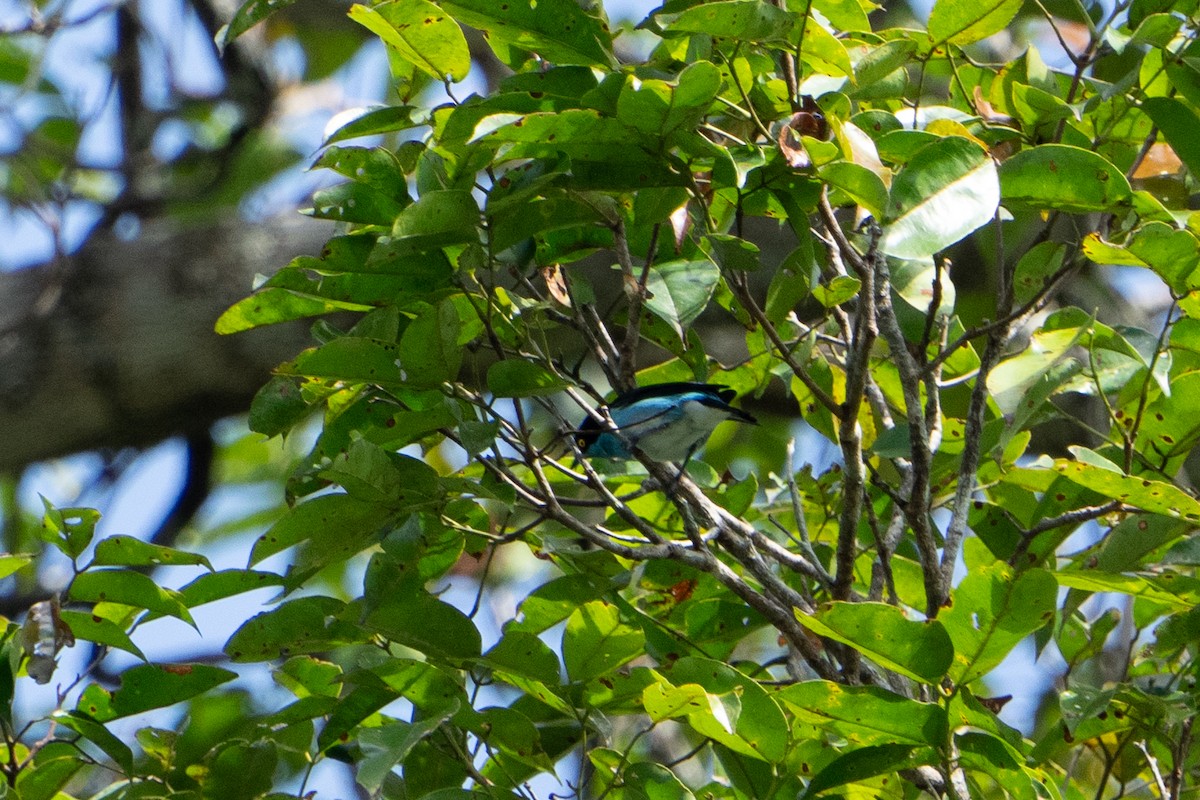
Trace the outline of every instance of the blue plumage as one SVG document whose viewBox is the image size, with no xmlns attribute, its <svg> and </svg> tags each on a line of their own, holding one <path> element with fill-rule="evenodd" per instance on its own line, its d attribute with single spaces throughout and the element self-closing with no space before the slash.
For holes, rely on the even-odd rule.
<svg viewBox="0 0 1200 800">
<path fill-rule="evenodd" d="M 688 382 L 671 382 L 640 387 L 621 394 L 607 405 L 609 414 L 620 433 L 606 431 L 602 424 L 588 415 L 579 427 L 577 442 L 584 455 L 623 459 L 633 458 L 628 445 L 632 444 L 655 461 L 685 462 L 708 438 L 719 423 L 728 420 L 756 424 L 753 416 L 730 405 L 737 392 L 723 385 Z"/>
</svg>

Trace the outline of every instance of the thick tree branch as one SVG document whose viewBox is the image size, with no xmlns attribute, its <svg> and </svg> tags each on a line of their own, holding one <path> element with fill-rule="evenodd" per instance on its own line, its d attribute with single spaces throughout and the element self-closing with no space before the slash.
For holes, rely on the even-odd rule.
<svg viewBox="0 0 1200 800">
<path fill-rule="evenodd" d="M 105 232 L 92 237 L 57 281 L 52 264 L 0 275 L 0 294 L 9 300 L 0 309 L 0 425 L 5 445 L 0 451 L 0 471 L 14 470 L 32 462 L 98 447 L 144 446 L 175 434 L 203 430 L 220 418 L 244 411 L 273 368 L 311 343 L 306 323 L 280 325 L 222 338 L 212 330 L 217 316 L 249 292 L 256 274 L 273 272 L 298 255 L 318 253 L 331 232 L 329 226 L 298 217 L 254 225 L 237 220 L 190 230 L 166 221 L 144 224 L 141 236 L 127 242 Z"/>
</svg>

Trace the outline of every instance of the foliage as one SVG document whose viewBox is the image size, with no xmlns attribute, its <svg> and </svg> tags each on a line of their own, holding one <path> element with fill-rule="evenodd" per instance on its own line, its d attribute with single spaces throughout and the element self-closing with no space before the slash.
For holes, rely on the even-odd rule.
<svg viewBox="0 0 1200 800">
<path fill-rule="evenodd" d="M 1197 166 L 1197 3 L 1051 4 L 1030 19 L 1010 0 L 935 3 L 927 26 L 878 25 L 860 0 L 667 2 L 635 28 L 612 31 L 600 3 L 392 0 L 351 8 L 350 17 L 386 44 L 399 104 L 368 112 L 332 134 L 317 163 L 347 180 L 315 194 L 309 214 L 345 224 L 319 257 L 297 258 L 216 322 L 224 334 L 316 315 L 316 345 L 280 367 L 251 409 L 250 427 L 267 436 L 298 436 L 315 417 L 320 434 L 287 480 L 289 510 L 255 542 L 246 570 L 209 571 L 177 592 L 160 588 L 144 571 L 165 563 L 208 567 L 202 556 L 122 538 L 93 543 L 95 512 L 46 506 L 42 539 L 75 565 L 67 596 L 8 630 L 0 671 L 9 782 L 22 797 L 51 797 L 94 757 L 116 773 L 101 796 L 257 797 L 313 763 L 343 759 L 372 796 L 424 798 L 579 796 L 630 798 L 982 795 L 1024 798 L 1124 794 L 1178 798 L 1195 783 L 1196 519 L 1188 460 L 1200 426 L 1190 387 L 1200 372 L 1200 219 L 1187 208 Z M 224 647 L 230 663 L 266 663 L 295 700 L 217 731 L 218 687 L 237 674 L 216 664 L 134 666 L 116 689 L 83 681 L 63 692 L 56 737 L 25 741 L 10 709 L 23 670 L 38 675 L 70 636 L 141 656 L 129 633 L 158 615 L 191 622 L 194 607 L 267 585 L 281 588 L 276 604 L 244 622 Z M 608 463 L 580 458 L 570 432 L 613 391 L 676 379 L 728 384 L 765 418 L 761 428 L 719 430 L 707 464 Z M 1027 640 L 1064 660 L 1063 688 L 1030 738 L 1002 721 L 986 679 Z M 1134 327 L 1116 303 L 1071 306 L 1072 288 L 1105 273 L 1101 264 L 1128 268 L 1126 280 L 1160 285 L 1168 302 Z M 983 39 L 1034 25 L 1067 48 L 1066 68 L 1049 67 L 1033 44 L 1009 63 L 992 63 Z M 462 25 L 478 30 L 510 73 L 491 90 L 457 99 L 472 59 Z M 108 723 L 207 694 L 180 730 L 141 727 L 136 754 Z M 227 44 L 282 4 L 249 0 L 226 33 Z M 484 612 L 513 590 L 523 597 L 493 632 Z M 441 595 L 466 572 L 478 586 L 473 606 Z M 793 407 L 809 426 L 786 446 Z M 831 464 L 816 458 L 822 440 L 837 452 Z M 286 572 L 261 566 L 288 553 Z"/>
</svg>

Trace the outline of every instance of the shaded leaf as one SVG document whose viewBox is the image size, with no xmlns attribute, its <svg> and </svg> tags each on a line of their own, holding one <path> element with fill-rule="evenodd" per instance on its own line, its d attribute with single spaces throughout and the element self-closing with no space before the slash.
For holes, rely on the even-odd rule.
<svg viewBox="0 0 1200 800">
<path fill-rule="evenodd" d="M 518 359 L 508 359 L 490 364 L 487 373 L 487 384 L 489 391 L 497 397 L 519 397 L 542 396 L 560 393 L 569 384 L 550 370 L 537 362 Z"/>
<path fill-rule="evenodd" d="M 935 749 L 893 743 L 866 747 L 851 751 L 837 757 L 814 776 L 805 788 L 800 798 L 812 797 L 835 787 L 864 780 L 875 776 L 921 765 L 940 763 Z"/>
<path fill-rule="evenodd" d="M 645 302 L 646 307 L 673 327 L 680 337 L 684 338 L 684 329 L 691 325 L 707 307 L 720 278 L 720 268 L 710 260 L 677 260 L 655 265 L 650 269 L 647 284 L 649 294 Z"/>
<path fill-rule="evenodd" d="M 111 569 L 83 571 L 70 585 L 70 598 L 83 602 L 112 602 L 127 605 L 178 618 L 195 627 L 194 622 L 179 593 L 161 587 L 145 574 L 129 570 Z"/>
<path fill-rule="evenodd" d="M 1148 114 L 1171 147 L 1193 175 L 1200 175 L 1200 145 L 1194 133 L 1200 128 L 1200 116 L 1181 101 L 1172 97 L 1149 97 L 1143 101 L 1142 108 Z"/>
<path fill-rule="evenodd" d="M 59 724 L 79 734 L 97 746 L 117 764 L 127 775 L 133 773 L 133 754 L 131 748 L 105 727 L 100 721 L 81 711 L 60 710 L 53 713 L 52 718 Z"/>
<path fill-rule="evenodd" d="M 207 664 L 143 664 L 131 668 L 122 673 L 120 687 L 111 692 L 95 684 L 88 687 L 79 699 L 77 709 L 98 721 L 102 722 L 172 705 L 192 698 L 238 677 L 234 672 Z"/>
<path fill-rule="evenodd" d="M 373 609 L 363 622 L 366 627 L 394 641 L 433 657 L 455 661 L 478 658 L 481 652 L 481 636 L 474 624 L 462 611 L 427 594 L 419 594 L 414 596 L 399 598 Z"/>
<path fill-rule="evenodd" d="M 225 644 L 225 652 L 236 662 L 263 661 L 296 654 L 324 652 L 338 645 L 366 641 L 367 635 L 356 626 L 342 622 L 339 616 L 345 609 L 345 604 L 331 597 L 311 596 L 285 602 L 272 610 L 255 615 L 240 626 Z"/>
<path fill-rule="evenodd" d="M 218 46 L 222 50 L 242 34 L 272 14 L 293 4 L 297 0 L 246 0 L 238 9 L 232 20 L 217 33 L 216 39 Z"/>
<path fill-rule="evenodd" d="M 104 538 L 97 544 L 94 554 L 94 563 L 99 565 L 114 566 L 158 566 L 181 565 L 203 565 L 211 571 L 214 568 L 206 556 L 187 552 L 166 546 L 151 544 L 131 536 L 117 535 Z"/>
</svg>

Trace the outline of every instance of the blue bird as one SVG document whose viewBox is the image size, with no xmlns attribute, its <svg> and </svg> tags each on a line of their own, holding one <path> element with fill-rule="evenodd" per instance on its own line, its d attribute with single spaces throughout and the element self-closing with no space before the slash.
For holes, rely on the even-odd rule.
<svg viewBox="0 0 1200 800">
<path fill-rule="evenodd" d="M 619 395 L 606 407 L 619 433 L 606 430 L 604 425 L 588 415 L 578 429 L 576 442 L 585 455 L 621 459 L 633 459 L 628 445 L 633 445 L 654 461 L 686 463 L 698 448 L 707 440 L 717 425 L 727 419 L 756 425 L 757 420 L 749 414 L 730 405 L 737 392 L 723 385 L 691 382 L 670 382 L 636 388 Z"/>
</svg>

